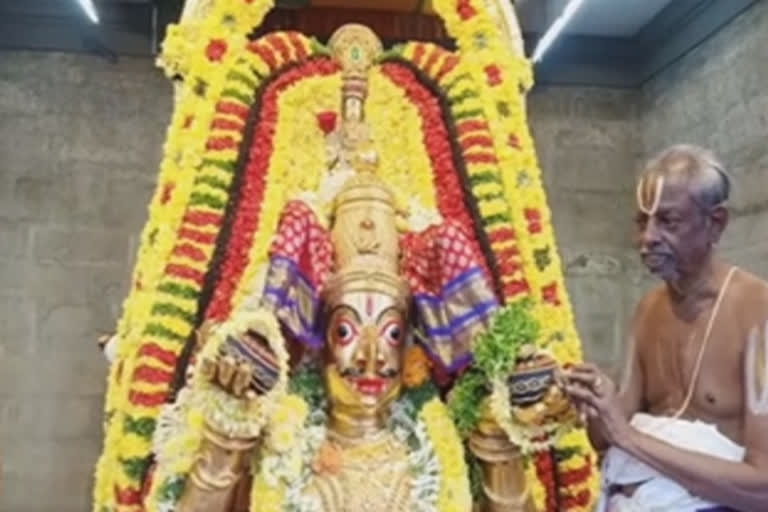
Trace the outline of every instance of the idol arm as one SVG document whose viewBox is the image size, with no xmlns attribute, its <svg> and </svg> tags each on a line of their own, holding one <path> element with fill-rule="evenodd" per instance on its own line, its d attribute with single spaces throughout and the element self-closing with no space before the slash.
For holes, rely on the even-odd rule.
<svg viewBox="0 0 768 512">
<path fill-rule="evenodd" d="M 187 481 L 177 509 L 178 512 L 247 512 L 248 494 L 248 471 L 259 444 L 259 439 L 236 439 L 225 436 L 206 425 L 203 440 L 196 460 Z"/>
<path fill-rule="evenodd" d="M 527 485 L 523 458 L 519 447 L 510 442 L 507 435 L 493 420 L 483 419 L 470 437 L 469 447 L 474 456 L 478 459 L 482 469 L 482 481 L 484 502 L 480 510 L 484 512 L 535 512 L 532 500 Z"/>
<path fill-rule="evenodd" d="M 203 438 L 192 469 L 187 479 L 177 510 L 179 512 L 247 512 L 250 492 L 250 468 L 261 444 L 262 437 L 244 437 L 240 435 L 227 435 L 210 422 L 206 422 L 203 431 Z M 203 356 L 197 377 L 216 384 L 218 388 L 230 396 L 243 401 L 255 399 L 256 395 L 271 388 L 274 384 L 262 380 L 252 364 L 243 361 L 235 362 L 230 357 L 220 352 L 213 356 Z M 251 339 L 250 350 L 258 346 L 263 351 L 270 351 L 265 337 L 253 329 L 240 339 Z M 198 332 L 198 344 L 204 345 L 212 326 L 204 324 Z M 256 388 L 262 391 L 254 395 Z"/>
</svg>

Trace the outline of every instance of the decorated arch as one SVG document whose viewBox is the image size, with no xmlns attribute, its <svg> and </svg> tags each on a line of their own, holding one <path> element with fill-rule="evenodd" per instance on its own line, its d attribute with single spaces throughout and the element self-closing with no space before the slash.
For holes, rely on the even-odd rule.
<svg viewBox="0 0 768 512">
<path fill-rule="evenodd" d="M 326 136 L 334 130 L 340 111 L 341 72 L 324 43 L 297 32 L 274 32 L 251 40 L 250 35 L 273 5 L 267 0 L 211 0 L 169 30 L 161 62 L 169 77 L 177 82 L 174 113 L 167 134 L 158 182 L 142 237 L 131 288 L 118 327 L 118 355 L 110 373 L 106 403 L 105 441 L 96 476 L 94 511 L 133 512 L 145 510 L 143 486 L 152 463 L 153 437 L 161 408 L 172 401 L 183 383 L 196 340 L 195 333 L 209 321 L 221 321 L 248 302 L 250 292 L 263 284 L 268 249 L 283 207 L 290 198 L 319 192 L 326 169 Z M 481 0 L 436 0 L 433 5 L 459 49 L 452 51 L 432 43 L 411 42 L 388 49 L 370 74 L 366 114 L 381 163 L 382 178 L 400 193 L 401 205 L 413 212 L 433 210 L 464 225 L 474 235 L 471 250 L 481 255 L 499 300 L 506 303 L 529 299 L 543 329 L 539 340 L 563 365 L 582 359 L 534 146 L 527 124 L 524 93 L 533 85 L 530 64 L 512 51 L 498 14 Z M 551 448 L 539 450 L 531 458 L 529 476 L 538 510 L 589 510 L 596 493 L 595 457 L 583 431 L 573 431 Z"/>
</svg>

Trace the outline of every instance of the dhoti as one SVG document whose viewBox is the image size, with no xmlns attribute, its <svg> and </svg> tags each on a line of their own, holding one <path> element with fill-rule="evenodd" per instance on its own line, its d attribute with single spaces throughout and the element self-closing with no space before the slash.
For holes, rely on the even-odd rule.
<svg viewBox="0 0 768 512">
<path fill-rule="evenodd" d="M 602 493 L 596 512 L 700 512 L 712 510 L 727 510 L 690 494 L 685 488 L 618 448 L 612 448 L 607 451 L 603 464 L 602 475 Z M 715 426 L 698 421 L 692 421 L 653 416 L 641 413 L 634 416 L 631 421 L 632 426 L 643 433 L 684 449 L 732 461 L 742 461 L 745 450 L 720 433 Z M 634 487 L 634 492 L 629 496 L 619 493 L 611 495 L 611 490 L 617 487 Z"/>
</svg>

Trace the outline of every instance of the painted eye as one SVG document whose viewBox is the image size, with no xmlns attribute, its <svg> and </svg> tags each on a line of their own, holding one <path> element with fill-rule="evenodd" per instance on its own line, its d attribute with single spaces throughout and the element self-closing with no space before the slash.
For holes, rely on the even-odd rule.
<svg viewBox="0 0 768 512">
<path fill-rule="evenodd" d="M 341 320 L 337 325 L 335 329 L 335 334 L 337 342 L 342 345 L 346 345 L 350 343 L 356 334 L 356 331 L 353 325 L 349 322 L 345 320 Z"/>
<path fill-rule="evenodd" d="M 402 329 L 399 323 L 395 322 L 391 322 L 386 324 L 382 330 L 382 333 L 387 342 L 394 346 L 400 344 L 402 336 Z"/>
</svg>

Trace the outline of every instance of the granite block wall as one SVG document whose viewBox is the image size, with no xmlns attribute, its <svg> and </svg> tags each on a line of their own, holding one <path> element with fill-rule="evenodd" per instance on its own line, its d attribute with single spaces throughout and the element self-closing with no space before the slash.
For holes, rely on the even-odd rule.
<svg viewBox="0 0 768 512">
<path fill-rule="evenodd" d="M 717 153 L 731 174 L 734 182 L 731 223 L 721 244 L 723 254 L 737 264 L 768 279 L 768 150 L 766 146 L 768 133 L 768 2 L 757 2 L 753 7 L 687 56 L 644 86 L 641 92 L 639 125 L 645 154 L 652 154 L 668 144 L 676 142 L 689 142 L 709 147 Z"/>
<path fill-rule="evenodd" d="M 639 134 L 637 123 L 639 95 L 638 91 L 597 88 L 567 88 L 546 87 L 534 89 L 529 98 L 529 117 L 545 182 L 569 290 L 586 356 L 612 372 L 617 371 L 621 357 L 626 319 L 631 307 L 627 302 L 626 284 L 636 266 L 634 254 L 630 247 L 632 222 L 632 176 L 641 155 L 637 142 Z"/>
<path fill-rule="evenodd" d="M 99 334 L 113 329 L 126 290 L 139 234 L 153 187 L 166 125 L 170 115 L 170 86 L 148 60 L 122 59 L 117 66 L 93 57 L 38 53 L 4 53 L 0 55 L 0 467 L 0 509 L 4 512 L 83 512 L 89 509 L 92 472 L 99 449 L 106 365 L 94 342 Z"/>
</svg>

